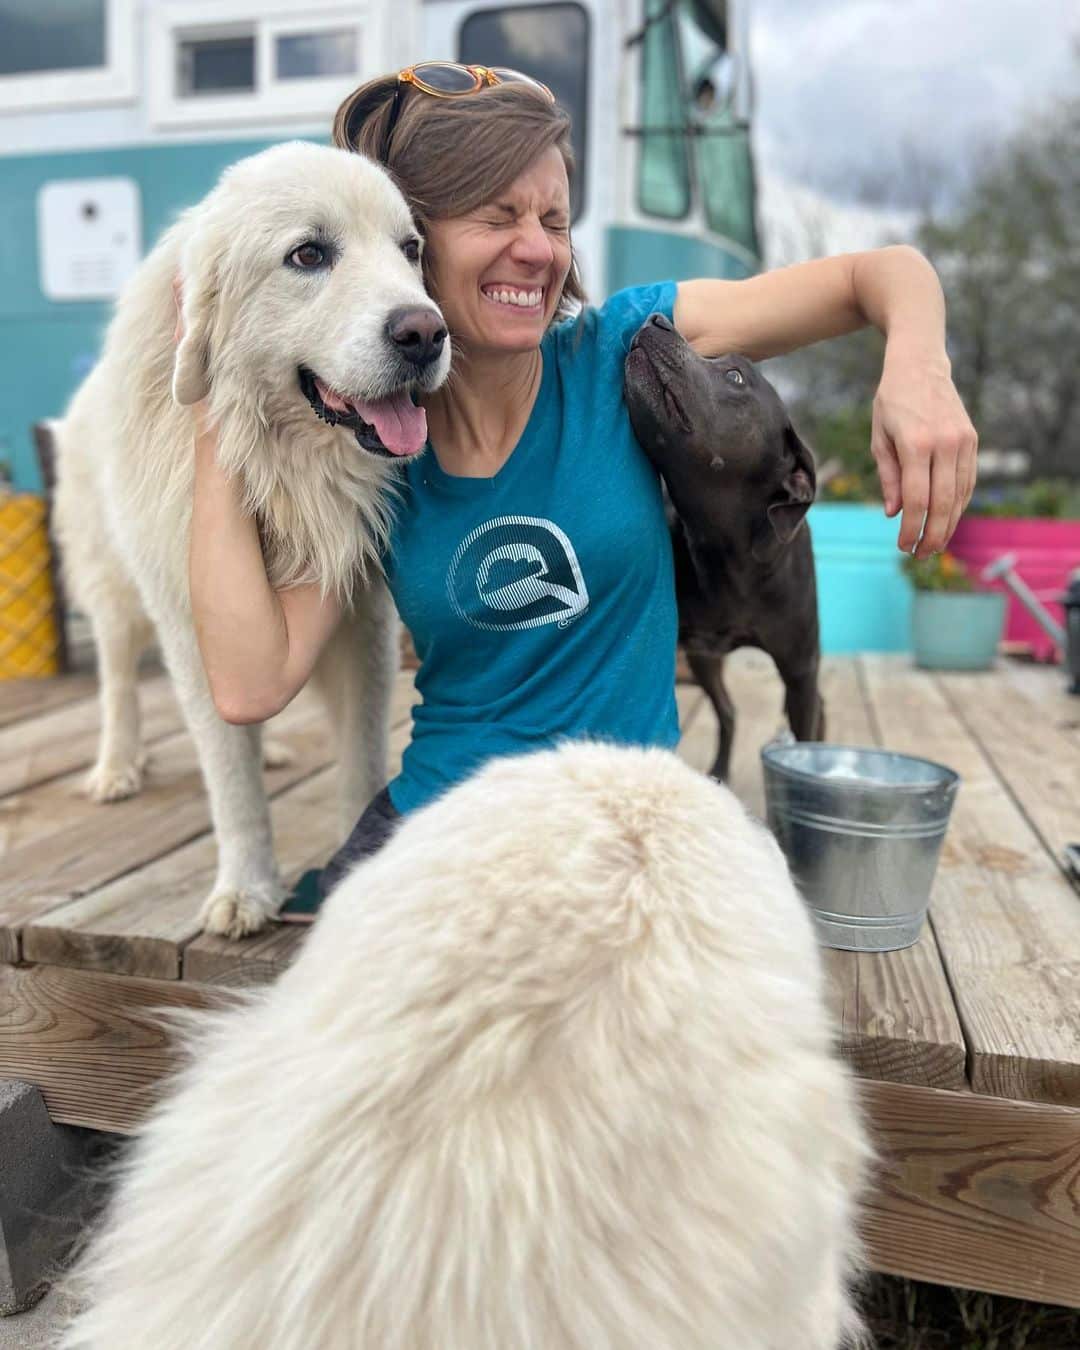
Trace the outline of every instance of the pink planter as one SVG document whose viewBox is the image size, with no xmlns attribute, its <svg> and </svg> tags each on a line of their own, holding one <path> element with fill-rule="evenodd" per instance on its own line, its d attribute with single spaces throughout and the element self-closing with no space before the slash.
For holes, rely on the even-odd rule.
<svg viewBox="0 0 1080 1350">
<path fill-rule="evenodd" d="M 1000 518 L 971 516 L 961 519 L 948 549 L 977 575 L 987 564 L 1007 553 L 1016 558 L 1016 571 L 1059 623 L 1063 623 L 1063 609 L 1056 598 L 1064 591 L 1069 574 L 1080 565 L 1080 520 L 1064 520 L 1048 518 Z M 1054 659 L 1055 648 L 1049 637 L 1016 598 L 1008 594 L 1004 640 L 1029 645 L 1040 659 Z M 992 589 L 1005 590 L 1001 582 L 995 582 Z"/>
</svg>

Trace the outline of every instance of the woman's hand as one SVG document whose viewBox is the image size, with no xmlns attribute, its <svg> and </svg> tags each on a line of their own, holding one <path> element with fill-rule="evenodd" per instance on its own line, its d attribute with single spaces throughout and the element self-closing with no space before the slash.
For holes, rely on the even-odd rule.
<svg viewBox="0 0 1080 1350">
<path fill-rule="evenodd" d="M 887 345 L 882 377 L 873 404 L 871 450 L 877 465 L 888 517 L 903 511 L 898 547 L 922 559 L 945 549 L 976 485 L 977 435 L 952 381 L 947 357 L 908 350 L 891 350 Z"/>
</svg>

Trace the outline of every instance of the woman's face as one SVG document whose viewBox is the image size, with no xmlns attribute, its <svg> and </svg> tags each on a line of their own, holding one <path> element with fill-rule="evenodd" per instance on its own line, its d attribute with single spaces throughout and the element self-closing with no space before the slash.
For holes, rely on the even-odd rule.
<svg viewBox="0 0 1080 1350">
<path fill-rule="evenodd" d="M 451 333 L 471 350 L 518 352 L 537 348 L 554 315 L 571 262 L 568 177 L 562 155 L 556 147 L 549 147 L 498 197 L 461 217 L 432 221 L 428 233 L 432 287 Z"/>
</svg>

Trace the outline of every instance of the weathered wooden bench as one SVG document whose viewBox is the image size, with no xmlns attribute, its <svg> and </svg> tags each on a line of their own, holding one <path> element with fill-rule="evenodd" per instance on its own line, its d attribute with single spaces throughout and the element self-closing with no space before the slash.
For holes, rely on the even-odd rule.
<svg viewBox="0 0 1080 1350">
<path fill-rule="evenodd" d="M 827 661 L 824 681 L 831 739 L 924 754 L 958 768 L 964 779 L 939 870 L 929 925 L 916 947 L 887 955 L 825 953 L 844 1054 L 856 1069 L 882 1162 L 863 1226 L 872 1263 L 878 1270 L 1080 1307 L 1080 900 L 1055 861 L 1064 843 L 1080 836 L 1080 700 L 1068 698 L 1059 672 L 1008 664 L 987 675 L 936 677 L 912 670 L 903 659 L 864 657 Z M 195 756 L 165 676 L 152 674 L 140 685 L 144 722 L 153 757 L 147 785 L 140 797 L 105 808 L 79 796 L 79 780 L 94 754 L 98 720 L 91 678 L 0 686 L 0 1075 L 38 1086 L 53 1121 L 121 1132 L 133 1131 L 171 1064 L 170 1048 L 147 1022 L 147 1011 L 158 1005 L 206 1006 L 234 987 L 271 980 L 293 960 L 307 930 L 285 925 L 238 945 L 197 934 L 192 920 L 213 876 L 215 852 Z M 279 858 L 292 875 L 323 859 L 333 843 L 331 741 L 314 704 L 302 695 L 272 730 L 293 751 L 293 763 L 267 771 Z M 781 691 L 767 659 L 743 652 L 732 664 L 731 689 L 740 713 L 732 785 L 755 810 L 763 809 L 758 750 L 780 723 Z M 680 686 L 684 757 L 704 769 L 713 759 L 715 724 L 699 690 Z M 395 714 L 395 754 L 407 737 L 412 677 L 401 675 Z"/>
</svg>

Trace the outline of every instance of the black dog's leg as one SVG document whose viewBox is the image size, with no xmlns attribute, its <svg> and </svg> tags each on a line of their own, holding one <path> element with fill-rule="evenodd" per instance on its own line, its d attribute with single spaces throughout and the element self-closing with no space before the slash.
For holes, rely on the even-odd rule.
<svg viewBox="0 0 1080 1350">
<path fill-rule="evenodd" d="M 716 759 L 710 771 L 710 776 L 719 781 L 726 781 L 729 772 L 735 725 L 735 712 L 730 696 L 723 680 L 723 669 L 724 657 L 687 648 L 686 653 L 688 663 L 692 672 L 702 687 L 713 706 L 719 722 L 719 741 Z"/>
<path fill-rule="evenodd" d="M 816 666 L 812 671 L 795 676 L 783 675 L 786 687 L 785 710 L 792 733 L 798 741 L 822 741 L 825 736 L 825 714 L 824 705 L 818 686 L 818 672 Z"/>
</svg>

